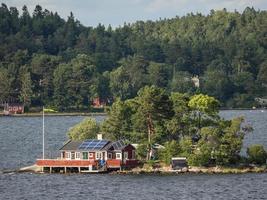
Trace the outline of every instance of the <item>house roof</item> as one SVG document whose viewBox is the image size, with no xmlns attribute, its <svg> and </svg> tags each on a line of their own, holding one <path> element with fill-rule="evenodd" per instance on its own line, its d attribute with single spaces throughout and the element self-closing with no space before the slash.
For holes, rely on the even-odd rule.
<svg viewBox="0 0 267 200">
<path fill-rule="evenodd" d="M 126 146 L 128 146 L 121 140 L 118 141 L 114 142 L 113 141 L 112 145 L 115 151 L 116 150 L 121 150 Z"/>
<path fill-rule="evenodd" d="M 70 140 L 65 144 L 64 145 L 64 146 L 59 149 L 61 150 L 77 150 L 78 148 L 82 143 L 82 141 L 74 141 Z"/>
<path fill-rule="evenodd" d="M 69 140 L 64 146 L 60 148 L 60 150 L 67 151 L 72 151 L 81 150 L 92 151 L 109 150 L 120 151 L 124 149 L 125 147 L 129 145 L 130 144 L 126 144 L 123 140 L 118 140 L 120 141 L 112 142 L 107 140 L 103 140 L 91 139 L 90 140 L 80 141 L 75 141 Z M 133 147 L 135 148 L 134 145 Z"/>
<path fill-rule="evenodd" d="M 104 147 L 110 143 L 111 143 L 111 142 L 107 140 L 103 140 L 89 139 L 91 140 L 86 140 L 82 142 L 82 144 L 77 148 L 80 150 L 98 151 L 103 149 Z"/>
<path fill-rule="evenodd" d="M 108 150 L 121 151 L 122 150 L 129 145 L 131 145 L 134 149 L 135 147 L 133 145 L 125 143 L 123 140 L 119 140 L 119 141 L 114 142 L 105 147 L 106 150 Z"/>
</svg>

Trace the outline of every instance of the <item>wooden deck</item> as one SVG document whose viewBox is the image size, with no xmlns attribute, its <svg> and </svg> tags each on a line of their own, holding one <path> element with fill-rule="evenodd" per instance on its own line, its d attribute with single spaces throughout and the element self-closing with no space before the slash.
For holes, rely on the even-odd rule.
<svg viewBox="0 0 267 200">
<path fill-rule="evenodd" d="M 85 167 L 92 166 L 96 165 L 96 162 L 93 160 L 72 160 L 54 159 L 37 159 L 36 163 L 38 166 L 47 167 Z"/>
<path fill-rule="evenodd" d="M 124 161 L 124 162 L 120 160 L 112 159 L 107 160 L 104 166 L 100 166 L 98 162 L 99 161 L 91 160 L 75 160 L 55 159 L 37 159 L 36 164 L 37 166 L 42 168 L 42 171 L 46 171 L 51 173 L 54 172 L 61 172 L 66 173 L 70 172 L 89 173 L 102 173 L 107 172 L 110 168 L 110 170 L 126 168 L 131 168 L 137 166 L 138 162 L 137 160 L 128 160 Z"/>
</svg>

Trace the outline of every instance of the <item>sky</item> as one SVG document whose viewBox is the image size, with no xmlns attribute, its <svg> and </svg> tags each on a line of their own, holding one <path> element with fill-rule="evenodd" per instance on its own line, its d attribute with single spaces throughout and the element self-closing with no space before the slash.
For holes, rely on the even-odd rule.
<svg viewBox="0 0 267 200">
<path fill-rule="evenodd" d="M 106 26 L 110 24 L 113 27 L 117 27 L 124 24 L 124 22 L 131 23 L 140 20 L 157 20 L 161 18 L 172 18 L 176 16 L 182 16 L 192 12 L 194 13 L 199 12 L 203 14 L 208 14 L 211 9 L 218 10 L 225 8 L 229 11 L 233 11 L 236 10 L 242 12 L 247 6 L 252 7 L 252 6 L 257 10 L 267 10 L 267 0 L 1 0 L 2 3 L 5 3 L 8 7 L 15 6 L 21 11 L 22 6 L 26 5 L 31 14 L 37 4 L 41 5 L 43 9 L 47 9 L 54 12 L 58 12 L 60 16 L 67 20 L 67 15 L 69 17 L 71 10 L 76 18 L 85 26 L 96 26 L 100 23 L 106 25 Z"/>
</svg>

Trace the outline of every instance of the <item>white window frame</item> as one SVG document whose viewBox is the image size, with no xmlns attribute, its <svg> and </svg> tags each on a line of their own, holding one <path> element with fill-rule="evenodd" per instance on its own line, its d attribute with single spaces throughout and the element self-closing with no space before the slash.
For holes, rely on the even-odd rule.
<svg viewBox="0 0 267 200">
<path fill-rule="evenodd" d="M 121 160 L 122 156 L 121 157 L 121 153 L 116 153 L 116 159 L 117 159 Z"/>
<path fill-rule="evenodd" d="M 124 159 L 124 160 L 128 160 L 129 159 L 129 155 L 127 151 L 125 151 L 124 153 L 123 151 Z"/>
<path fill-rule="evenodd" d="M 101 159 L 102 155 L 101 157 L 101 152 L 96 152 L 95 155 L 96 155 L 95 159 L 97 160 Z"/>
<path fill-rule="evenodd" d="M 70 159 L 72 160 L 75 160 L 76 158 L 76 152 L 72 152 L 74 151 L 70 152 L 70 157 L 71 155 Z M 74 153 L 74 157 L 72 157 L 73 155 Z"/>
<path fill-rule="evenodd" d="M 89 157 L 87 158 L 92 159 L 94 158 L 94 154 L 91 152 L 89 152 Z"/>
<path fill-rule="evenodd" d="M 71 152 L 65 152 L 65 156 L 67 160 L 70 160 L 71 158 Z"/>
<path fill-rule="evenodd" d="M 80 152 L 75 152 L 75 158 L 76 160 L 80 160 L 81 156 L 80 158 Z"/>
</svg>

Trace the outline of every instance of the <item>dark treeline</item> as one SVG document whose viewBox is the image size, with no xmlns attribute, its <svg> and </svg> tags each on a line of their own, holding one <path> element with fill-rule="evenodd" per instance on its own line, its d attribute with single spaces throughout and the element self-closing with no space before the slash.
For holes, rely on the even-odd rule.
<svg viewBox="0 0 267 200">
<path fill-rule="evenodd" d="M 156 21 L 141 21 L 116 28 L 106 27 L 100 24 L 96 28 L 83 26 L 71 13 L 67 20 L 62 19 L 57 13 L 50 12 L 38 5 L 30 15 L 25 5 L 20 13 L 15 7 L 0 6 L 0 99 L 4 101 L 10 99 L 15 99 L 24 103 L 29 106 L 40 106 L 44 104 L 61 110 L 68 109 L 82 110 L 87 108 L 93 98 L 119 98 L 123 100 L 135 97 L 138 90 L 146 85 L 155 85 L 163 88 L 170 92 L 204 93 L 216 97 L 227 107 L 250 107 L 255 105 L 255 97 L 267 97 L 267 72 L 267 11 L 256 11 L 252 8 L 246 8 L 243 13 L 212 10 L 209 15 L 205 16 L 201 14 L 190 14 L 186 16 Z M 198 76 L 200 81 L 200 88 L 196 87 L 191 78 Z"/>
</svg>

